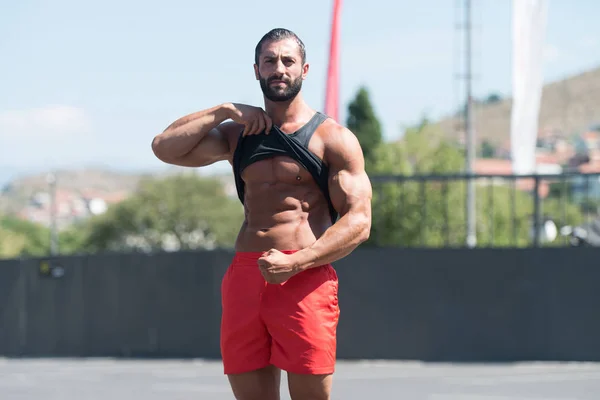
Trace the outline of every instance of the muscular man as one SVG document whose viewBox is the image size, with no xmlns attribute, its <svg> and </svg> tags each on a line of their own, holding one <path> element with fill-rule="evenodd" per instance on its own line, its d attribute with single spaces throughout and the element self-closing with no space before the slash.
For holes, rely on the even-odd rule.
<svg viewBox="0 0 600 400">
<path fill-rule="evenodd" d="M 235 256 L 222 281 L 222 302 L 221 349 L 224 369 L 237 400 L 279 400 L 280 370 L 288 372 L 289 391 L 293 400 L 329 400 L 336 356 L 336 332 L 339 316 L 337 275 L 331 264 L 349 254 L 370 236 L 372 187 L 365 172 L 363 154 L 356 137 L 347 129 L 307 105 L 302 96 L 301 88 L 309 70 L 303 43 L 293 32 L 283 29 L 274 29 L 266 34 L 256 46 L 254 71 L 264 95 L 265 108 L 231 103 L 222 104 L 181 118 L 153 139 L 152 146 L 155 155 L 165 163 L 198 168 L 226 159 L 232 165 L 239 198 L 244 207 L 245 217 L 235 245 Z"/>
</svg>

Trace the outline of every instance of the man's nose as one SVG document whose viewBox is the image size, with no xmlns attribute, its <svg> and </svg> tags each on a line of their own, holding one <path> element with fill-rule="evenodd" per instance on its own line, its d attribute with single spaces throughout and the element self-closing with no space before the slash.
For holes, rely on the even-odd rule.
<svg viewBox="0 0 600 400">
<path fill-rule="evenodd" d="M 282 61 L 280 60 L 276 62 L 275 68 L 275 72 L 283 74 L 285 71 L 285 67 Z"/>
</svg>

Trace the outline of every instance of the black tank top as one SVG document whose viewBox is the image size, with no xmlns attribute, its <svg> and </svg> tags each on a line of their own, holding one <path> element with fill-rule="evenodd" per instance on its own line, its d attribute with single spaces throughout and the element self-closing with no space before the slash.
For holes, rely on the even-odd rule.
<svg viewBox="0 0 600 400">
<path fill-rule="evenodd" d="M 327 201 L 332 222 L 333 223 L 337 220 L 338 214 L 333 205 L 330 198 L 328 184 L 329 173 L 327 165 L 318 157 L 308 149 L 309 142 L 315 131 L 328 117 L 318 111 L 308 122 L 297 131 L 292 134 L 287 134 L 274 125 L 269 135 L 263 133 L 243 137 L 240 135 L 233 157 L 233 169 L 238 196 L 243 205 L 244 201 L 244 182 L 241 177 L 243 170 L 252 163 L 276 156 L 288 156 L 296 161 L 309 172 L 323 193 Z"/>
</svg>

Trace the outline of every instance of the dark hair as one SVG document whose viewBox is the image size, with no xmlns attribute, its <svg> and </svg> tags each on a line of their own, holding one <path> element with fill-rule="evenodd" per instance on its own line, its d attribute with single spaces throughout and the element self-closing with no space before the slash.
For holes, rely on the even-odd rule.
<svg viewBox="0 0 600 400">
<path fill-rule="evenodd" d="M 275 28 L 270 31 L 264 35 L 258 43 L 255 49 L 255 62 L 258 66 L 259 62 L 259 57 L 262 50 L 263 44 L 269 42 L 274 41 L 278 41 L 286 39 L 293 39 L 297 42 L 302 59 L 303 65 L 306 61 L 306 52 L 304 44 L 300 38 L 293 32 L 287 29 L 281 28 Z"/>
</svg>

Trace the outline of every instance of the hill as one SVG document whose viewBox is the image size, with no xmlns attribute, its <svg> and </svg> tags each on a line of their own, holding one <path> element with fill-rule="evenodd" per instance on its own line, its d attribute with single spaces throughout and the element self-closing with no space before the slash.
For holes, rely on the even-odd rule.
<svg viewBox="0 0 600 400">
<path fill-rule="evenodd" d="M 579 74 L 544 85 L 542 95 L 539 119 L 539 131 L 550 133 L 555 137 L 566 138 L 586 132 L 591 126 L 600 124 L 600 67 Z M 512 99 L 502 99 L 494 102 L 477 102 L 474 106 L 474 124 L 476 135 L 476 141 L 480 145 L 484 140 L 495 146 L 509 147 L 510 133 L 510 122 L 512 106 Z M 464 124 L 461 115 L 446 117 L 435 124 L 450 137 L 460 142 L 464 142 Z"/>
<path fill-rule="evenodd" d="M 86 168 L 61 170 L 55 172 L 56 180 L 56 207 L 58 216 L 59 226 L 63 227 L 91 215 L 92 209 L 96 211 L 112 204 L 120 202 L 132 194 L 137 188 L 141 180 L 147 177 L 159 178 L 175 174 L 188 173 L 214 177 L 222 182 L 228 195 L 237 196 L 232 174 L 207 174 L 195 169 L 167 166 L 159 171 L 135 173 L 101 169 Z M 50 201 L 48 177 L 47 172 L 22 176 L 11 181 L 0 191 L 0 215 L 7 214 L 46 225 L 50 224 Z"/>
<path fill-rule="evenodd" d="M 134 190 L 138 183 L 146 174 L 133 174 L 100 169 L 89 169 L 59 170 L 55 172 L 57 190 L 61 192 L 73 193 L 85 197 L 105 197 L 109 198 L 117 194 L 124 196 Z M 49 192 L 48 174 L 33 174 L 16 178 L 5 185 L 0 193 L 0 213 L 17 213 L 29 205 L 36 194 Z"/>
</svg>

